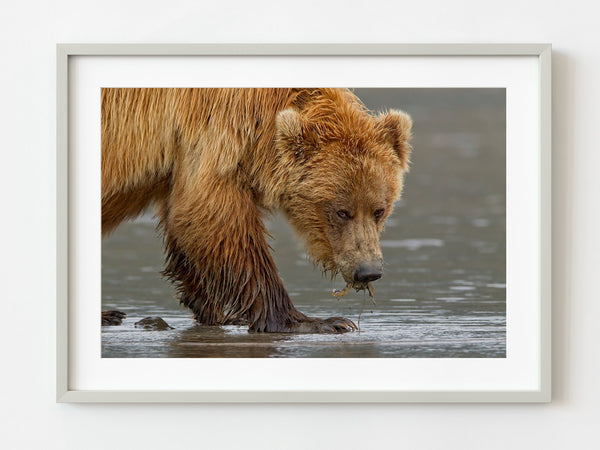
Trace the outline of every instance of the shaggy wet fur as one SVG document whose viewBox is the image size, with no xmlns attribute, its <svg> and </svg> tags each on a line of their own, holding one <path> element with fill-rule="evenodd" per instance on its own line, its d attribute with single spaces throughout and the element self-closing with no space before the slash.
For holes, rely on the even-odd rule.
<svg viewBox="0 0 600 450">
<path fill-rule="evenodd" d="M 146 89 L 112 88 L 102 89 L 102 233 L 106 236 L 123 221 L 137 216 L 150 204 L 155 204 L 167 255 L 164 274 L 178 287 L 180 301 L 194 312 L 196 319 L 203 324 L 247 323 L 252 331 L 287 332 L 335 332 L 352 330 L 354 324 L 345 318 L 316 319 L 305 316 L 294 307 L 284 287 L 270 253 L 262 218 L 265 211 L 281 208 L 306 244 L 309 255 L 325 269 L 342 275 L 348 282 L 357 266 L 365 261 L 380 261 L 379 234 L 401 190 L 403 173 L 407 169 L 411 120 L 406 114 L 395 110 L 374 118 L 350 91 L 342 89 Z M 342 209 L 352 216 L 340 221 Z"/>
</svg>

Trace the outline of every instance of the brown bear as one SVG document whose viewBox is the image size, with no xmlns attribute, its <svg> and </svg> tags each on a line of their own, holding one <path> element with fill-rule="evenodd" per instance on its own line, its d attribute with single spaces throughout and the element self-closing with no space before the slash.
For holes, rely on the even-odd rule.
<svg viewBox="0 0 600 450">
<path fill-rule="evenodd" d="M 305 240 L 309 256 L 326 271 L 342 275 L 349 288 L 363 289 L 382 276 L 382 257 L 378 237 L 401 189 L 410 154 L 411 118 L 401 110 L 373 116 L 352 92 L 346 89 L 297 89 L 103 88 L 102 95 L 102 234 L 107 235 L 124 220 L 136 217 L 152 203 L 155 207 L 167 253 L 164 274 L 176 285 L 181 303 L 190 308 L 199 323 L 213 325 L 248 323 L 250 331 L 275 332 L 342 332 L 357 329 L 352 321 L 339 317 L 324 319 L 308 317 L 294 307 L 279 276 L 267 243 L 263 215 L 277 208 L 283 211 L 294 229 Z"/>
</svg>

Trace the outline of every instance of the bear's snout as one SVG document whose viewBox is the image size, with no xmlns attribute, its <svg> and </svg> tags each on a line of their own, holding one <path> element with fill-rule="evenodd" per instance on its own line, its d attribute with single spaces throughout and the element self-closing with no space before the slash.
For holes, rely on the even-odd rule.
<svg viewBox="0 0 600 450">
<path fill-rule="evenodd" d="M 354 273 L 353 278 L 355 282 L 367 283 L 370 282 L 375 281 L 382 277 L 382 264 L 378 260 L 373 262 L 365 263 L 360 264 Z"/>
</svg>

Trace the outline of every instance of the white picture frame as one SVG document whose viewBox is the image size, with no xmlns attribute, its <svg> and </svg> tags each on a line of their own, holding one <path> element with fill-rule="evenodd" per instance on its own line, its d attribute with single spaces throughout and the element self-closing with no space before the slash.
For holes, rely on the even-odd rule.
<svg viewBox="0 0 600 450">
<path fill-rule="evenodd" d="M 551 402 L 551 247 L 550 243 L 551 227 L 551 46 L 547 44 L 464 44 L 298 45 L 284 44 L 246 45 L 154 44 L 58 44 L 57 49 L 57 317 L 56 356 L 57 402 L 349 402 Z M 85 299 L 72 295 L 76 269 L 71 254 L 76 247 L 71 227 L 73 217 L 81 213 L 73 205 L 71 191 L 74 187 L 70 182 L 74 169 L 70 162 L 75 149 L 71 144 L 75 132 L 70 125 L 72 101 L 69 88 L 73 81 L 71 66 L 76 57 L 196 57 L 197 58 L 220 56 L 235 58 L 269 57 L 274 58 L 305 57 L 322 57 L 449 58 L 534 58 L 537 65 L 537 78 L 533 82 L 537 91 L 536 129 L 537 147 L 524 150 L 535 153 L 535 181 L 536 204 L 527 205 L 537 222 L 535 265 L 532 269 L 536 297 L 524 299 L 532 304 L 531 322 L 537 343 L 535 354 L 528 355 L 534 362 L 527 376 L 534 380 L 521 389 L 518 381 L 512 385 L 504 385 L 501 380 L 484 388 L 446 388 L 440 383 L 408 389 L 399 382 L 396 388 L 332 389 L 315 384 L 310 388 L 259 389 L 237 385 L 227 388 L 176 389 L 172 387 L 151 389 L 114 385 L 110 390 L 103 386 L 81 389 L 74 384 L 72 367 L 78 362 L 72 344 L 79 337 L 70 332 L 74 308 Z M 506 264 L 518 263 L 518 255 L 513 254 Z M 164 359 L 163 364 L 176 364 Z"/>
</svg>

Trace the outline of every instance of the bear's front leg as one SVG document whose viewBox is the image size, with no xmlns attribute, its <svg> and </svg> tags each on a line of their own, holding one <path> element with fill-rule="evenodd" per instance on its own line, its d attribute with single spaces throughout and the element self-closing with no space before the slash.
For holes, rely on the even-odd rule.
<svg viewBox="0 0 600 450">
<path fill-rule="evenodd" d="M 194 312 L 196 320 L 202 324 L 217 325 L 247 323 L 251 331 L 262 332 L 334 333 L 356 330 L 356 325 L 350 320 L 339 317 L 320 319 L 308 317 L 294 307 L 285 289 L 269 250 L 265 237 L 266 231 L 257 205 L 251 191 L 240 186 L 235 178 L 220 176 L 204 177 L 196 183 L 187 179 L 176 181 L 171 197 L 159 213 L 164 230 L 167 255 L 165 274 L 178 288 L 180 301 Z"/>
</svg>

